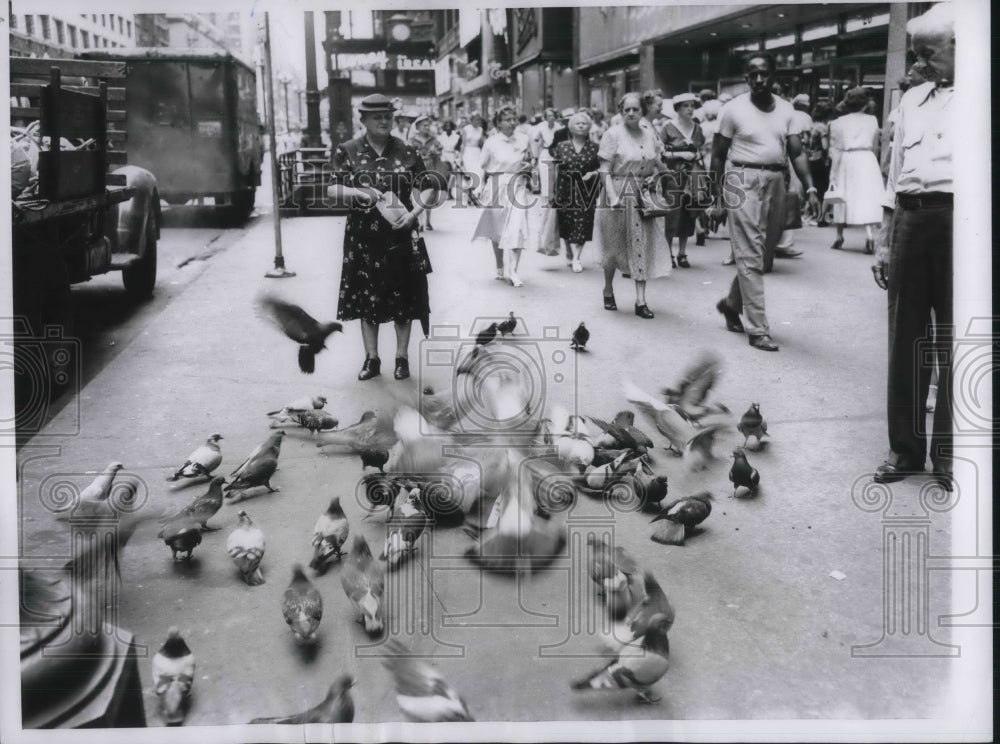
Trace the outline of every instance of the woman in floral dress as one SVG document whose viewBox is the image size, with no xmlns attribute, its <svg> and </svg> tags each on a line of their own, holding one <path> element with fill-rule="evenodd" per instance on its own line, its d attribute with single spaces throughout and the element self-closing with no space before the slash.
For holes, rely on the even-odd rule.
<svg viewBox="0 0 1000 744">
<path fill-rule="evenodd" d="M 571 116 L 567 123 L 570 133 L 570 139 L 557 144 L 553 154 L 557 167 L 555 203 L 559 236 L 569 244 L 572 252 L 572 269 L 576 274 L 582 271 L 581 257 L 583 245 L 593 239 L 594 218 L 596 203 L 595 178 L 599 169 L 598 146 L 589 137 L 592 121 L 587 111 L 580 111 Z"/>
<path fill-rule="evenodd" d="M 595 232 L 601 247 L 605 276 L 604 307 L 608 310 L 618 310 L 612 289 L 615 270 L 631 275 L 636 289 L 635 315 L 650 320 L 655 316 L 646 304 L 646 280 L 669 275 L 671 271 L 671 261 L 661 218 L 642 218 L 637 205 L 639 186 L 644 179 L 662 171 L 663 143 L 651 125 L 643 117 L 645 110 L 641 95 L 627 92 L 618 104 L 623 123 L 609 128 L 602 138 L 599 149 L 600 175 L 606 194 L 595 214 Z"/>
<path fill-rule="evenodd" d="M 342 270 L 337 318 L 344 321 L 360 319 L 366 359 L 357 379 L 367 380 L 379 375 L 378 335 L 380 323 L 394 322 L 396 336 L 396 354 L 394 376 L 397 380 L 409 378 L 408 349 L 412 319 L 422 319 L 425 323 L 429 313 L 427 275 L 432 270 L 426 249 L 416 230 L 418 215 L 437 198 L 438 179 L 427 173 L 422 160 L 415 149 L 389 134 L 393 118 L 393 103 L 385 96 L 374 94 L 362 99 L 358 109 L 366 133 L 337 147 L 333 156 L 333 176 L 328 192 L 334 203 L 351 205 L 345 229 Z M 420 188 L 419 199 L 414 199 L 413 190 Z"/>
</svg>

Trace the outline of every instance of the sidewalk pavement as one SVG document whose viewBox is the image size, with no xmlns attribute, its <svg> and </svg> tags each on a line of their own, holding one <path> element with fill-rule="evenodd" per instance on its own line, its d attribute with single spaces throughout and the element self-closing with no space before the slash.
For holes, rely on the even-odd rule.
<svg viewBox="0 0 1000 744">
<path fill-rule="evenodd" d="M 631 282 L 617 278 L 618 313 L 603 311 L 592 245 L 585 248 L 585 273 L 572 274 L 561 258 L 525 255 L 518 290 L 496 280 L 489 246 L 469 241 L 478 213 L 448 206 L 434 215 L 435 230 L 426 236 L 435 273 L 430 276 L 432 324 L 458 324 L 466 334 L 513 310 L 532 334 L 556 324 L 564 341 L 582 319 L 593 333 L 588 352 L 575 358 L 575 380 L 560 403 L 606 419 L 627 406 L 619 387 L 624 376 L 653 393 L 676 380 L 701 348 L 714 348 L 726 365 L 714 395 L 738 416 L 755 400 L 769 423 L 770 447 L 750 456 L 763 481 L 756 500 L 731 501 L 726 453 L 743 440 L 734 430 L 717 447 L 723 458 L 702 473 L 686 473 L 655 432 L 657 468 L 669 476 L 671 497 L 711 489 L 717 498 L 704 532 L 679 548 L 651 543 L 647 518 L 626 513 L 615 518 L 616 537 L 659 578 L 678 613 L 671 636 L 672 668 L 657 687 L 664 700 L 657 706 L 636 706 L 628 693 L 573 695 L 567 683 L 602 661 L 559 654 L 596 646 L 591 629 L 570 627 L 567 572 L 553 569 L 515 582 L 479 574 L 457 559 L 469 541 L 458 529 L 440 529 L 402 573 L 410 600 L 428 608 L 433 637 L 416 625 L 413 646 L 459 655 L 434 664 L 463 694 L 477 720 L 914 718 L 934 715 L 942 704 L 940 685 L 953 668 L 947 659 L 858 659 L 851 648 L 883 637 L 883 525 L 878 514 L 862 512 L 856 502 L 884 453 L 885 294 L 873 284 L 859 231 L 848 231 L 848 250 L 831 252 L 832 229 L 805 228 L 796 236 L 803 258 L 778 261 L 765 281 L 772 332 L 782 351 L 770 355 L 751 349 L 745 337 L 728 333 L 714 306 L 732 278 L 727 240 L 688 249 L 692 267 L 648 284 L 652 322 L 633 315 Z M 23 556 L 66 556 L 69 532 L 41 506 L 40 490 L 49 474 L 96 471 L 115 459 L 146 483 L 149 508 L 179 508 L 205 486 L 173 490 L 164 478 L 213 431 L 224 435 L 222 474 L 228 474 L 270 433 L 264 413 L 301 396 L 324 394 L 343 428 L 372 407 L 390 408 L 401 390 L 413 396 L 424 383 L 445 384 L 447 372 L 420 374 L 418 332 L 411 343 L 413 378 L 400 384 L 388 374 L 365 384 L 355 380 L 363 358 L 358 322 L 331 338 L 311 377 L 298 372 L 295 346 L 254 314 L 254 296 L 266 290 L 294 300 L 322 321 L 335 318 L 344 218 L 291 218 L 283 221 L 284 253 L 294 279 L 264 279 L 273 262 L 272 222 L 265 217 L 237 244 L 210 259 L 212 264 L 106 367 L 50 425 L 50 433 L 70 430 L 78 409 L 80 431 L 75 437 L 39 436 L 20 453 Z M 326 608 L 315 659 L 297 649 L 281 616 L 280 601 L 294 561 L 308 562 L 312 524 L 334 494 L 340 494 L 354 533 L 365 534 L 376 553 L 384 534 L 380 515 L 367 522 L 354 494 L 361 467 L 356 457 L 320 455 L 309 433 L 290 432 L 273 483 L 282 491 L 223 506 L 189 564 L 173 563 L 153 524 L 141 527 L 123 552 L 119 622 L 153 653 L 176 623 L 199 661 L 189 724 L 232 724 L 304 709 L 322 698 L 333 675 L 345 670 L 355 674 L 356 722 L 400 721 L 388 675 L 369 653 L 342 590 L 336 566 L 317 581 Z M 263 587 L 241 583 L 223 547 L 242 507 L 267 535 Z M 939 571 L 925 597 L 931 619 L 949 611 L 949 578 Z M 566 519 L 608 517 L 599 502 L 583 498 Z M 158 725 L 147 660 L 141 664 L 149 725 Z M 950 520 L 939 514 L 931 536 L 935 545 L 948 543 Z M 383 328 L 380 354 L 391 373 L 392 329 Z M 915 498 L 923 478 L 892 486 L 893 492 Z M 933 624 L 934 638 L 948 643 L 949 633 Z"/>
</svg>

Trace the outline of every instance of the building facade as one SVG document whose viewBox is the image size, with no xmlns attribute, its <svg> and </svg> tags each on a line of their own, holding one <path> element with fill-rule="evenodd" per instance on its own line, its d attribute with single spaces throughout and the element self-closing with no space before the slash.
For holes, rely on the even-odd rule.
<svg viewBox="0 0 1000 744">
<path fill-rule="evenodd" d="M 72 56 L 78 52 L 99 49 L 135 46 L 136 24 L 132 15 L 100 13 L 63 13 L 49 14 L 24 13 L 10 13 L 10 55 L 15 56 L 29 56 L 54 58 Z"/>
</svg>

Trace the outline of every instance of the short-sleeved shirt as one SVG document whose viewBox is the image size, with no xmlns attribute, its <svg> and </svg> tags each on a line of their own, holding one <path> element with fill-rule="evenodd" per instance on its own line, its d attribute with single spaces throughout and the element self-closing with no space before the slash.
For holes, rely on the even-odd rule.
<svg viewBox="0 0 1000 744">
<path fill-rule="evenodd" d="M 484 173 L 510 173 L 518 171 L 523 166 L 528 148 L 528 139 L 516 131 L 509 138 L 498 132 L 488 138 L 483 146 L 481 163 Z"/>
<path fill-rule="evenodd" d="M 732 162 L 759 164 L 781 164 L 785 163 L 787 136 L 796 133 L 792 122 L 795 111 L 791 104 L 774 96 L 774 109 L 769 112 L 762 111 L 753 104 L 747 92 L 736 97 L 725 105 L 720 115 L 718 133 L 732 140 L 728 157 Z"/>
<path fill-rule="evenodd" d="M 661 155 L 663 151 L 663 143 L 649 122 L 642 118 L 639 125 L 641 136 L 631 134 L 624 124 L 610 127 L 601 139 L 598 155 L 600 159 L 610 161 L 612 176 L 632 175 L 642 177 L 652 175 L 662 168 Z"/>
<path fill-rule="evenodd" d="M 915 194 L 933 192 L 953 192 L 953 145 L 956 131 L 961 130 L 957 125 L 954 103 L 954 88 L 940 87 L 929 81 L 907 91 L 901 99 L 895 134 L 893 139 L 884 206 L 893 208 L 896 193 Z"/>
</svg>

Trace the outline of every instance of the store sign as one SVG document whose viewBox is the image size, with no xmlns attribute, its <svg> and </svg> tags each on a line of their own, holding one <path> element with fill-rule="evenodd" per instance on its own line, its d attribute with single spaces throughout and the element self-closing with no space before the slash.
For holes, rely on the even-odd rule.
<svg viewBox="0 0 1000 744">
<path fill-rule="evenodd" d="M 423 70 L 432 71 L 435 63 L 429 59 L 416 59 L 401 55 L 389 54 L 383 51 L 358 54 L 339 54 L 333 55 L 334 69 L 346 71 L 355 70 Z"/>
</svg>

